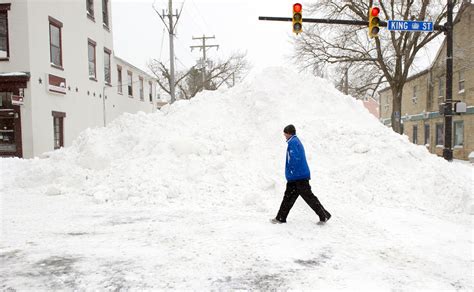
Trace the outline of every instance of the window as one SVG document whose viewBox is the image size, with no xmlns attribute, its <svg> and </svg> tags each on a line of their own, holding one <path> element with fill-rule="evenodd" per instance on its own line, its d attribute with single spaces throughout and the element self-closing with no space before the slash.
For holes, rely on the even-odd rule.
<svg viewBox="0 0 474 292">
<path fill-rule="evenodd" d="M 388 112 L 387 111 L 389 110 L 389 97 L 387 94 L 386 101 L 384 104 L 384 111 Z"/>
<path fill-rule="evenodd" d="M 433 97 L 435 93 L 434 92 L 434 82 L 430 81 L 429 82 L 428 87 L 428 91 L 426 103 L 426 108 L 430 109 L 431 107 L 432 109 L 433 101 Z"/>
<path fill-rule="evenodd" d="M 92 0 L 86 0 L 87 10 L 87 15 L 92 19 L 94 19 L 94 1 Z"/>
<path fill-rule="evenodd" d="M 53 66 L 56 66 L 62 68 L 62 34 L 61 36 L 62 23 L 58 21 L 51 17 L 49 17 L 49 23 L 50 45 L 50 61 Z"/>
<path fill-rule="evenodd" d="M 416 85 L 414 86 L 413 87 L 413 92 L 412 101 L 415 105 L 417 102 L 417 98 L 418 100 L 417 94 L 418 86 Z"/>
<path fill-rule="evenodd" d="M 441 100 L 444 96 L 444 90 L 443 77 L 439 77 L 438 80 L 438 96 Z"/>
<path fill-rule="evenodd" d="M 464 71 L 460 71 L 458 72 L 459 80 L 458 85 L 459 93 L 463 93 L 465 90 L 465 86 Z"/>
<path fill-rule="evenodd" d="M 153 102 L 153 85 L 151 81 L 149 83 L 149 101 L 152 102 Z"/>
<path fill-rule="evenodd" d="M 430 126 L 429 124 L 425 124 L 424 127 L 424 143 L 425 145 L 429 145 L 430 143 Z"/>
<path fill-rule="evenodd" d="M 436 124 L 436 144 L 437 146 L 444 145 L 444 125 L 442 124 Z"/>
<path fill-rule="evenodd" d="M 111 52 L 109 49 L 105 48 L 104 49 L 104 77 L 106 84 L 111 85 Z"/>
<path fill-rule="evenodd" d="M 89 73 L 89 79 L 94 80 L 96 80 L 96 42 L 93 41 L 89 39 L 88 42 L 88 53 Z"/>
<path fill-rule="evenodd" d="M 412 140 L 414 144 L 418 144 L 418 127 L 417 125 L 413 125 L 413 137 L 412 137 L 413 139 Z"/>
<path fill-rule="evenodd" d="M 128 76 L 127 74 L 128 80 L 127 79 L 128 83 L 128 95 L 131 97 L 133 97 L 133 90 L 132 77 L 132 75 L 133 77 L 132 72 L 128 71 Z"/>
<path fill-rule="evenodd" d="M 118 83 L 118 87 L 117 87 L 119 95 L 120 94 L 124 93 L 122 92 L 123 90 L 122 85 L 123 87 L 122 78 L 122 67 L 118 66 L 117 67 L 117 72 L 118 80 L 117 78 Z"/>
<path fill-rule="evenodd" d="M 102 7 L 103 23 L 107 28 L 109 25 L 109 21 L 108 4 L 109 0 L 102 0 Z"/>
<path fill-rule="evenodd" d="M 8 22 L 8 11 L 10 8 L 10 4 L 0 4 L 0 60 L 9 58 L 9 43 Z"/>
<path fill-rule="evenodd" d="M 64 147 L 64 117 L 67 115 L 65 114 L 66 113 L 53 111 L 52 114 L 53 118 L 53 122 L 54 142 L 54 149 L 58 149 L 62 147 Z"/>
<path fill-rule="evenodd" d="M 62 125 L 63 123 L 63 118 L 58 117 L 54 117 L 54 149 L 58 149 L 64 146 L 62 136 L 62 130 L 60 130 L 64 127 Z"/>
<path fill-rule="evenodd" d="M 144 101 L 144 85 L 143 78 L 141 77 L 139 77 L 139 92 L 140 100 L 143 101 Z"/>
<path fill-rule="evenodd" d="M 454 124 L 454 146 L 463 146 L 464 142 L 463 135 L 464 130 L 463 121 L 455 121 Z"/>
</svg>

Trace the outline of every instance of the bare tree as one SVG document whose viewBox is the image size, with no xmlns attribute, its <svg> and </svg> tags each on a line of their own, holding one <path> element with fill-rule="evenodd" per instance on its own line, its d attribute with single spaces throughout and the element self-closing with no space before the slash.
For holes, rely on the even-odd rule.
<svg viewBox="0 0 474 292">
<path fill-rule="evenodd" d="M 383 85 L 384 76 L 380 74 L 380 71 L 362 63 L 352 62 L 337 65 L 333 73 L 333 78 L 340 83 L 337 87 L 340 90 L 358 99 L 365 99 L 369 97 L 375 98 L 377 90 Z"/>
<path fill-rule="evenodd" d="M 170 89 L 171 77 L 170 72 L 168 68 L 163 62 L 153 59 L 148 63 L 148 67 L 155 76 L 158 84 L 161 89 L 170 95 L 171 93 Z M 175 72 L 175 87 L 182 83 L 194 67 L 189 70 L 185 71 Z M 176 94 L 179 96 L 181 93 Z"/>
<path fill-rule="evenodd" d="M 369 39 L 366 27 L 319 24 L 317 25 L 305 25 L 305 32 L 295 40 L 296 51 L 294 57 L 312 71 L 315 65 L 319 67 L 334 65 L 349 70 L 358 84 L 353 84 L 353 91 L 359 94 L 369 94 L 374 95 L 381 83 L 386 82 L 390 85 L 392 92 L 392 106 L 393 110 L 391 118 L 393 130 L 401 134 L 401 123 L 400 118 L 403 88 L 408 76 L 410 67 L 413 63 L 418 52 L 427 44 L 442 32 L 436 31 L 431 33 L 411 32 L 404 31 L 400 32 L 381 30 L 379 38 Z M 399 1 L 378 1 L 381 12 L 379 17 L 383 20 L 394 19 L 416 20 L 423 21 L 431 20 L 436 25 L 440 25 L 446 18 L 447 7 L 444 1 L 416 0 Z M 336 18 L 368 21 L 369 1 L 341 0 L 318 0 L 311 7 L 310 12 L 322 14 L 326 18 Z M 455 4 L 459 4 L 459 0 L 454 0 Z"/>
<path fill-rule="evenodd" d="M 229 84 L 228 80 L 229 81 L 232 77 L 236 80 L 241 80 L 248 72 L 250 68 L 250 65 L 246 58 L 246 54 L 240 53 L 235 53 L 226 60 L 221 60 L 213 64 L 212 63 L 209 69 L 208 67 L 206 79 L 215 90 L 225 83 Z"/>
<path fill-rule="evenodd" d="M 178 89 L 177 97 L 181 99 L 189 99 L 195 96 L 196 94 L 204 89 L 211 90 L 216 90 L 224 84 L 230 85 L 229 80 L 240 80 L 248 71 L 250 66 L 246 58 L 246 54 L 239 53 L 235 53 L 225 60 L 220 60 L 216 62 L 211 62 L 207 65 L 205 79 L 202 78 L 202 71 L 194 66 L 188 70 L 180 72 L 177 72 L 176 85 Z M 153 59 L 148 65 L 149 68 L 157 78 L 159 86 L 166 92 L 170 93 L 169 87 L 170 81 L 170 76 L 168 68 L 161 62 Z"/>
</svg>

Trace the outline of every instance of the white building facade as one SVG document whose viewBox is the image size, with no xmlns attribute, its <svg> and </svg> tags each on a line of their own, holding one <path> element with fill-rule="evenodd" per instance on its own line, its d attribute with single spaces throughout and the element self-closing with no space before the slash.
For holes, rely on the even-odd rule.
<svg viewBox="0 0 474 292">
<path fill-rule="evenodd" d="M 124 112 L 134 113 L 140 111 L 151 113 L 157 109 L 156 79 L 114 55 L 110 0 L 53 0 L 47 1 L 25 0 L 0 0 L 0 156 L 34 157 L 61 147 L 70 145 L 80 132 L 89 127 L 103 126 Z"/>
</svg>

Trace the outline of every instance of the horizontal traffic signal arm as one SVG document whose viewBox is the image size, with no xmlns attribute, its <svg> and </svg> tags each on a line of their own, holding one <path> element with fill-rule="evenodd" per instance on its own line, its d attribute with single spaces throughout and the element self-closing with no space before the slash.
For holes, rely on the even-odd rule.
<svg viewBox="0 0 474 292">
<path fill-rule="evenodd" d="M 349 20 L 327 19 L 319 19 L 307 18 L 303 18 L 302 20 L 303 22 L 316 23 L 325 23 L 338 24 L 359 25 L 363 25 L 367 26 L 368 25 L 368 21 L 359 21 Z M 260 15 L 259 20 L 280 21 L 292 21 L 292 18 L 288 17 L 273 17 L 261 16 Z M 379 26 L 387 26 L 386 22 L 381 21 Z"/>
<path fill-rule="evenodd" d="M 349 20 L 333 19 L 323 19 L 307 18 L 303 18 L 301 22 L 314 23 L 337 24 L 349 25 L 368 26 L 368 21 Z M 277 21 L 292 21 L 292 17 L 275 17 L 263 16 L 259 16 L 258 20 Z M 434 30 L 439 31 L 446 31 L 445 26 L 443 25 L 434 25 Z M 387 22 L 381 20 L 379 26 L 382 27 L 387 27 Z"/>
</svg>

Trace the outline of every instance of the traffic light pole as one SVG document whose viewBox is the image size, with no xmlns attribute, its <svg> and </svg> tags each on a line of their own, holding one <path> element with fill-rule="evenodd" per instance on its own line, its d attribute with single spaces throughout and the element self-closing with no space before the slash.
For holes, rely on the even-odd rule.
<svg viewBox="0 0 474 292">
<path fill-rule="evenodd" d="M 446 108 L 447 109 L 443 110 L 444 116 L 444 141 L 443 158 L 448 161 L 452 161 L 453 157 L 452 143 L 453 111 L 452 97 L 453 77 L 453 11 L 454 5 L 452 0 L 447 0 L 447 22 L 445 26 L 446 42 L 447 47 L 446 66 Z"/>
<path fill-rule="evenodd" d="M 454 5 L 452 0 L 448 0 L 447 9 L 447 22 L 443 25 L 433 25 L 433 30 L 438 31 L 443 31 L 446 35 L 447 50 L 446 63 L 446 108 L 441 112 L 444 116 L 444 141 L 443 158 L 451 162 L 453 158 L 452 141 L 452 129 L 453 125 L 452 121 L 453 111 L 452 88 L 453 82 L 453 12 Z M 352 20 L 330 19 L 302 18 L 302 22 L 315 23 L 348 25 L 365 26 L 369 26 L 369 21 L 363 21 Z M 292 18 L 286 17 L 276 17 L 260 16 L 258 20 L 275 21 L 292 21 Z M 388 23 L 384 21 L 379 21 L 379 27 L 387 27 Z"/>
</svg>

